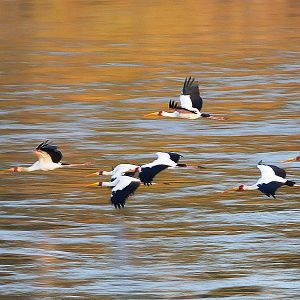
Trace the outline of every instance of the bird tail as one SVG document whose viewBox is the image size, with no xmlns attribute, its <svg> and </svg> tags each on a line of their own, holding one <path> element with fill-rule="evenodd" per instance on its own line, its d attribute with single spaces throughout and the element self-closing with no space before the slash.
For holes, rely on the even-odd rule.
<svg viewBox="0 0 300 300">
<path fill-rule="evenodd" d="M 291 187 L 295 185 L 296 183 L 296 182 L 288 180 L 287 180 L 285 184 L 286 185 Z"/>
</svg>

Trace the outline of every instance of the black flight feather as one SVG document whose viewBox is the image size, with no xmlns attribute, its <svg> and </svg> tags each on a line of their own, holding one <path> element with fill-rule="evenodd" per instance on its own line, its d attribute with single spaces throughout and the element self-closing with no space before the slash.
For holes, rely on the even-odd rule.
<svg viewBox="0 0 300 300">
<path fill-rule="evenodd" d="M 175 163 L 179 163 L 178 162 L 182 156 L 182 155 L 172 152 L 168 152 L 169 155 L 171 160 L 175 162 Z"/>
<path fill-rule="evenodd" d="M 121 190 L 113 191 L 111 195 L 111 202 L 115 207 L 116 208 L 124 208 L 125 203 L 128 197 L 134 193 L 136 191 L 140 184 L 140 182 L 136 181 L 132 181 L 130 184 L 123 189 Z"/>
<path fill-rule="evenodd" d="M 286 183 L 276 182 L 278 181 L 273 181 L 266 184 L 264 183 L 262 184 L 258 184 L 258 190 L 259 190 L 263 193 L 269 197 L 272 196 L 273 198 L 277 198 L 275 196 L 276 190 L 280 187 Z"/>
<path fill-rule="evenodd" d="M 168 168 L 170 166 L 161 164 L 162 165 L 156 165 L 152 167 L 142 167 L 141 171 L 139 174 L 139 178 L 141 182 L 145 185 L 151 185 L 152 183 L 153 178 L 160 172 Z"/>
<path fill-rule="evenodd" d="M 272 168 L 275 174 L 276 175 L 283 178 L 286 178 L 286 171 L 281 168 L 278 167 L 273 165 L 267 165 Z"/>
<path fill-rule="evenodd" d="M 187 112 L 191 113 L 191 112 L 196 114 L 196 112 L 188 110 L 188 109 L 183 107 L 178 104 L 180 103 L 173 101 L 175 100 L 170 100 L 169 103 L 169 107 L 170 109 L 181 110 L 187 111 Z M 211 115 L 205 114 L 209 116 Z"/>
<path fill-rule="evenodd" d="M 57 149 L 57 146 L 51 145 L 49 144 L 49 140 L 45 141 L 38 145 L 36 149 L 39 150 L 43 151 L 50 155 L 51 158 L 54 163 L 57 163 L 61 161 L 62 157 L 63 157 L 61 152 Z"/>
<path fill-rule="evenodd" d="M 192 102 L 192 106 L 200 111 L 202 109 L 203 101 L 200 95 L 199 86 L 198 82 L 195 82 L 195 79 L 190 76 L 191 77 L 186 78 L 183 86 L 182 93 L 184 95 L 190 95 L 191 100 Z"/>
</svg>

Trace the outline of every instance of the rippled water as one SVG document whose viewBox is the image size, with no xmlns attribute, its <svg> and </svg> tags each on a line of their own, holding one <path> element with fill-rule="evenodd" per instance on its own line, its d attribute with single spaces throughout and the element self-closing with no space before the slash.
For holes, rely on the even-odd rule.
<svg viewBox="0 0 300 300">
<path fill-rule="evenodd" d="M 223 190 L 241 183 L 253 184 L 260 174 L 255 164 L 260 160 L 285 167 L 289 178 L 300 182 L 298 163 L 280 164 L 282 160 L 299 154 L 299 114 L 300 4 L 296 1 L 196 1 L 182 2 L 114 1 L 32 1 L 1 1 L 0 63 L 1 67 L 0 138 L 1 168 L 32 163 L 34 159 L 32 149 L 43 140 L 50 139 L 62 149 L 65 162 L 94 162 L 93 166 L 78 169 L 22 174 L 1 173 L 0 258 L 0 299 L 16 299 L 20 297 L 34 299 L 84 298 L 103 299 L 189 299 L 212 298 L 245 299 L 296 299 L 300 295 L 299 272 L 300 265 L 299 246 L 299 189 L 285 187 L 279 190 L 277 199 L 270 199 L 257 192 L 221 194 Z M 166 170 L 158 176 L 156 186 L 140 188 L 129 200 L 124 210 L 115 210 L 109 203 L 110 190 L 85 186 L 94 180 L 84 176 L 98 169 L 109 169 L 119 163 L 126 162 L 141 164 L 153 160 L 156 151 L 176 151 L 184 156 L 183 162 L 203 165 L 207 169 L 191 170 Z M 190 75 L 198 78 L 205 103 L 203 111 L 229 117 L 223 122 L 208 120 L 147 119 L 143 115 L 166 107 L 169 99 L 177 100 L 184 78 Z"/>
</svg>

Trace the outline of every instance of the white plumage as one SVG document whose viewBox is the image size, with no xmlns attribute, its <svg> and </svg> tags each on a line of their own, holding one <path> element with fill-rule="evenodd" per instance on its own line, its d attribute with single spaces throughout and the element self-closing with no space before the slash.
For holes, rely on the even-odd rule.
<svg viewBox="0 0 300 300">
<path fill-rule="evenodd" d="M 39 160 L 34 163 L 28 167 L 19 166 L 8 169 L 7 171 L 20 172 L 30 172 L 40 170 L 44 171 L 48 171 L 64 167 L 80 166 L 84 165 L 88 165 L 89 163 L 74 164 L 62 163 L 61 164 L 61 160 L 63 156 L 61 152 L 57 148 L 57 146 L 51 145 L 48 140 L 46 141 L 41 143 L 35 148 L 34 152 L 38 159 Z"/>
<path fill-rule="evenodd" d="M 277 189 L 284 185 L 298 187 L 295 182 L 286 179 L 286 174 L 285 170 L 273 165 L 265 165 L 260 161 L 257 166 L 261 172 L 261 176 L 255 184 L 249 186 L 244 184 L 237 187 L 232 188 L 223 192 L 235 191 L 258 190 L 269 197 L 272 196 L 274 199 Z"/>
</svg>

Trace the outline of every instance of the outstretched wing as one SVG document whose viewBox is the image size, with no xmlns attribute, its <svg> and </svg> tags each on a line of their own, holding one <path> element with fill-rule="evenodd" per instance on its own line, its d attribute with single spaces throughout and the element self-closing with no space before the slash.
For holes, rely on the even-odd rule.
<svg viewBox="0 0 300 300">
<path fill-rule="evenodd" d="M 171 160 L 175 162 L 175 163 L 179 163 L 177 162 L 179 161 L 182 156 L 183 158 L 183 156 L 177 153 L 173 152 L 168 152 L 169 155 Z"/>
<path fill-rule="evenodd" d="M 159 164 L 157 165 L 141 167 L 141 172 L 139 173 L 139 177 L 140 181 L 145 185 L 149 185 L 148 186 L 152 184 L 153 179 L 157 174 L 166 169 L 170 166 L 167 165 Z"/>
<path fill-rule="evenodd" d="M 276 199 L 275 194 L 278 188 L 285 184 L 284 183 L 275 181 L 270 181 L 272 182 L 266 183 L 258 184 L 258 190 L 259 190 L 263 193 L 269 197 L 271 196 Z"/>
<path fill-rule="evenodd" d="M 276 166 L 263 164 L 261 160 L 257 166 L 260 170 L 261 174 L 261 178 L 257 181 L 257 186 L 260 191 L 269 197 L 271 196 L 275 199 L 275 194 L 278 188 L 285 184 L 286 180 L 285 178 L 286 176 L 286 172 L 282 169 Z"/>
<path fill-rule="evenodd" d="M 273 170 L 275 174 L 276 175 L 283 178 L 286 178 L 286 171 L 283 169 L 273 165 L 267 165 Z"/>
<path fill-rule="evenodd" d="M 273 181 L 285 182 L 286 172 L 282 169 L 276 166 L 270 165 L 266 165 L 261 162 L 263 161 L 260 161 L 257 166 L 260 170 L 261 174 L 261 178 L 258 180 L 257 184 L 262 183 L 267 183 Z"/>
<path fill-rule="evenodd" d="M 55 163 L 56 163 L 60 162 L 63 156 L 61 152 L 57 149 L 57 146 L 51 145 L 50 145 L 48 140 L 44 142 L 43 142 L 37 146 L 36 150 L 44 151 L 45 152 L 50 156 L 52 161 Z"/>
<path fill-rule="evenodd" d="M 128 197 L 133 194 L 137 189 L 139 187 L 140 183 L 139 181 L 133 178 L 130 178 L 133 180 L 129 180 L 127 176 L 121 176 L 120 179 L 119 183 L 112 189 L 111 199 L 111 203 L 116 207 L 114 208 L 121 208 L 125 206 L 125 203 Z M 126 177 L 125 181 L 122 179 Z"/>
<path fill-rule="evenodd" d="M 200 111 L 202 107 L 203 103 L 203 101 L 200 95 L 199 86 L 198 82 L 195 82 L 195 79 L 190 76 L 191 77 L 186 78 L 183 87 L 182 91 L 182 95 L 180 95 L 180 102 L 182 107 L 189 109 L 193 108 L 197 108 Z"/>
</svg>

